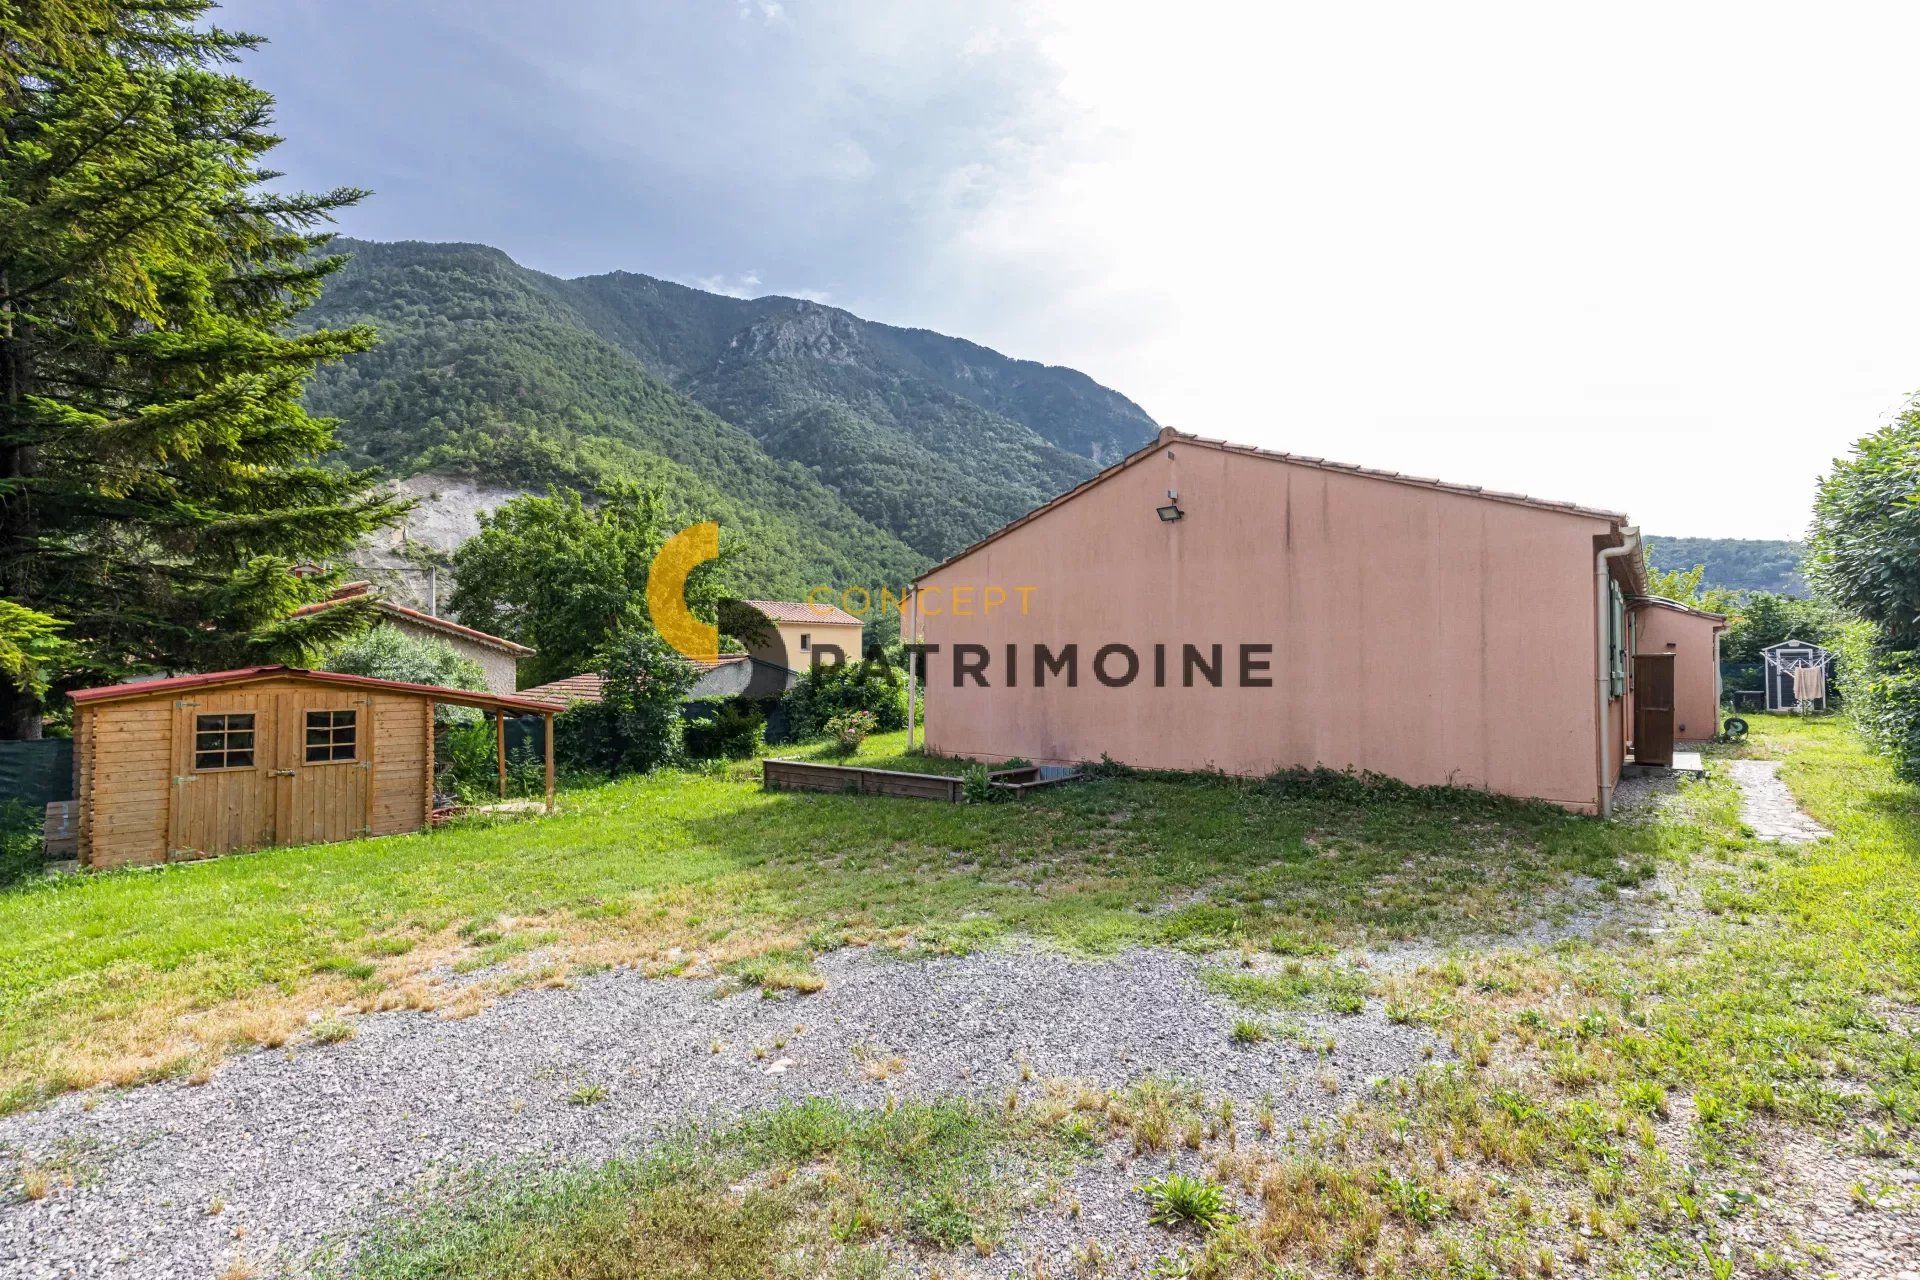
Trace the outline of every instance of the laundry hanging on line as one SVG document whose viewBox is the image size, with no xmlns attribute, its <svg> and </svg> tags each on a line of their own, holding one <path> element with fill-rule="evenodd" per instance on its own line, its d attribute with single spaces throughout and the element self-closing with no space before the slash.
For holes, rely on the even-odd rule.
<svg viewBox="0 0 1920 1280">
<path fill-rule="evenodd" d="M 1824 664 L 1817 663 L 1793 668 L 1793 687 L 1795 700 L 1799 702 L 1822 702 L 1826 695 L 1826 674 Z"/>
</svg>

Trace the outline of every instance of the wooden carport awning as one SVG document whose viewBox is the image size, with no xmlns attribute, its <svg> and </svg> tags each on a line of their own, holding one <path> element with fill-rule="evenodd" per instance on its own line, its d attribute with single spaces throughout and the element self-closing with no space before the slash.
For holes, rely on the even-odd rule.
<svg viewBox="0 0 1920 1280">
<path fill-rule="evenodd" d="M 279 665 L 264 665 L 219 672 L 184 675 L 77 690 L 68 694 L 74 703 L 84 705 L 109 702 L 121 698 L 149 697 L 155 693 L 233 685 L 290 677 L 312 682 L 414 696 L 434 702 L 494 712 L 498 779 L 502 799 L 506 790 L 505 715 L 540 715 L 545 722 L 545 803 L 550 812 L 554 804 L 555 776 L 553 717 L 560 708 L 535 699 Z"/>
<path fill-rule="evenodd" d="M 414 694 L 438 702 L 487 710 L 502 710 L 517 714 L 551 714 L 555 709 L 544 702 L 521 697 L 279 665 L 264 665 L 220 672 L 193 674 L 75 690 L 68 695 L 76 703 L 104 702 L 119 697 L 142 697 L 163 691 L 235 684 L 290 676 L 322 683 Z"/>
</svg>

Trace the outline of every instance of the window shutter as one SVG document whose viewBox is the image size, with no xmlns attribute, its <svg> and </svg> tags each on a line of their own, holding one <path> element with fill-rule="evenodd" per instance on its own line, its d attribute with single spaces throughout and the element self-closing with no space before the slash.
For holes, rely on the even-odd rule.
<svg viewBox="0 0 1920 1280">
<path fill-rule="evenodd" d="M 1610 669 L 1610 690 L 1613 697 L 1623 697 L 1626 689 L 1626 634 L 1624 598 L 1618 583 L 1610 583 L 1609 643 L 1611 660 Z"/>
</svg>

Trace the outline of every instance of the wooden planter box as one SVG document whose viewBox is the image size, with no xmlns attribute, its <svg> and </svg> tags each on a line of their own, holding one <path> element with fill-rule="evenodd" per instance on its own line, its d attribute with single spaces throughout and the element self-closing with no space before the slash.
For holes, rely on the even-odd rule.
<svg viewBox="0 0 1920 1280">
<path fill-rule="evenodd" d="M 995 787 L 1012 793 L 1018 797 L 1035 790 L 1079 779 L 1081 775 L 1076 767 L 1062 765 L 1046 765 L 994 771 L 988 777 Z"/>
<path fill-rule="evenodd" d="M 963 799 L 963 778 L 954 775 L 930 774 L 771 758 L 763 759 L 763 785 L 764 789 L 877 795 L 938 800 L 959 804 Z M 1078 771 L 1064 766 L 1032 766 L 989 773 L 991 784 L 1018 797 L 1030 791 L 1080 777 Z"/>
</svg>

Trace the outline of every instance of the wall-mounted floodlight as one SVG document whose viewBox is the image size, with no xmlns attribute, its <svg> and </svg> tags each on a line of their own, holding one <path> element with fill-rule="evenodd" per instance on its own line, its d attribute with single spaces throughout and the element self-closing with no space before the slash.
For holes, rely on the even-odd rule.
<svg viewBox="0 0 1920 1280">
<path fill-rule="evenodd" d="M 1177 491 L 1171 489 L 1167 491 L 1168 503 L 1156 509 L 1158 517 L 1162 522 L 1171 523 L 1183 518 L 1184 512 L 1178 504 Z"/>
</svg>

